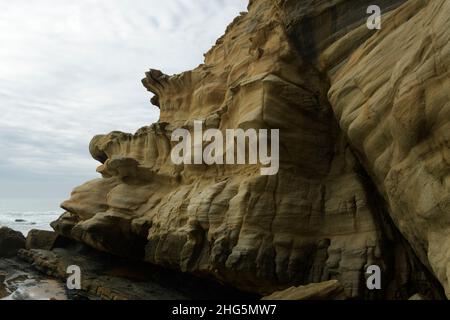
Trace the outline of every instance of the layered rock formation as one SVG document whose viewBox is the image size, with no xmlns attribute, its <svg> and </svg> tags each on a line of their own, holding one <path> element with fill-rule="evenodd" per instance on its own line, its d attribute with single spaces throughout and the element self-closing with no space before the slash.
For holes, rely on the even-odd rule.
<svg viewBox="0 0 450 320">
<path fill-rule="evenodd" d="M 446 1 L 392 0 L 379 1 L 384 13 L 382 30 L 374 33 L 365 26 L 369 1 L 290 1 L 255 0 L 250 2 L 248 13 L 240 14 L 205 57 L 205 62 L 194 70 L 170 77 L 157 70 L 148 71 L 143 85 L 155 95 L 151 102 L 162 110 L 159 122 L 130 134 L 115 132 L 94 137 L 90 146 L 92 156 L 102 163 L 97 170 L 103 177 L 78 187 L 62 206 L 67 212 L 52 225 L 58 233 L 103 251 L 165 267 L 212 278 L 243 290 L 265 294 L 290 287 L 336 279 L 343 285 L 346 296 L 357 298 L 407 298 L 418 292 L 433 298 L 443 297 L 434 275 L 448 288 L 449 234 L 449 151 L 448 146 L 449 110 L 448 93 L 450 86 L 447 67 L 450 53 L 448 42 L 450 6 Z M 176 142 L 171 142 L 171 133 L 178 128 L 192 130 L 195 119 L 203 121 L 205 129 L 280 129 L 280 170 L 275 176 L 260 176 L 260 165 L 174 165 L 169 155 Z M 383 269 L 383 290 L 370 292 L 365 285 L 365 269 L 374 263 Z"/>
<path fill-rule="evenodd" d="M 410 1 L 392 15 L 382 30 L 357 49 L 344 66 L 330 73 L 332 86 L 329 92 L 329 97 L 340 126 L 347 135 L 353 147 L 389 206 L 389 212 L 399 229 L 413 247 L 415 252 L 424 264 L 430 267 L 441 282 L 450 297 L 450 95 L 450 31 L 450 1 Z"/>
</svg>

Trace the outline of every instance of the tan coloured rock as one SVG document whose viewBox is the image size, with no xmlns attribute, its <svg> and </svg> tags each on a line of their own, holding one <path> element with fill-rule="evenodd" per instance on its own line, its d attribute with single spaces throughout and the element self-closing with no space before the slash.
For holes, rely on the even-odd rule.
<svg viewBox="0 0 450 320">
<path fill-rule="evenodd" d="M 272 294 L 261 299 L 264 300 L 345 300 L 344 288 L 342 286 L 337 280 L 330 280 L 330 281 L 319 283 L 314 283 L 304 286 L 297 287 L 293 287 L 286 289 L 282 291 L 275 292 Z"/>
<path fill-rule="evenodd" d="M 412 226 L 399 223 L 397 212 L 430 208 L 415 194 L 391 197 L 384 188 L 383 176 L 378 176 L 379 171 L 388 171 L 393 163 L 378 157 L 378 151 L 388 150 L 385 141 L 403 144 L 403 152 L 394 156 L 405 157 L 405 146 L 413 146 L 415 142 L 389 137 L 391 120 L 379 124 L 385 113 L 371 119 L 372 111 L 363 113 L 368 123 L 353 134 L 351 120 L 367 101 L 358 101 L 366 95 L 353 93 L 355 78 L 367 86 L 398 85 L 403 82 L 390 82 L 387 75 L 393 73 L 398 80 L 412 68 L 380 67 L 380 57 L 368 62 L 363 54 L 384 45 L 392 35 L 365 31 L 365 11 L 359 11 L 371 2 L 359 0 L 353 8 L 345 1 L 281 1 L 252 0 L 248 12 L 240 15 L 228 28 L 225 34 L 205 56 L 205 62 L 196 69 L 178 75 L 168 76 L 157 70 L 150 70 L 143 81 L 144 86 L 155 95 L 151 101 L 162 110 L 159 122 L 139 130 L 133 135 L 117 132 L 96 136 L 89 145 L 92 156 L 103 164 L 96 170 L 104 176 L 75 189 L 70 199 L 61 205 L 68 212 L 52 225 L 56 231 L 98 249 L 128 257 L 138 258 L 154 264 L 217 279 L 242 289 L 265 294 L 292 286 L 337 279 L 349 297 L 381 298 L 408 298 L 421 288 L 440 298 L 439 287 L 415 259 L 408 246 L 392 227 L 389 214 L 420 255 L 422 262 L 427 263 L 423 242 Z M 178 128 L 193 129 L 194 120 L 202 120 L 207 128 L 227 129 L 270 128 L 280 129 L 280 170 L 276 176 L 261 176 L 258 165 L 173 165 L 169 154 L 175 143 L 170 141 L 171 133 Z M 385 0 L 389 9 L 387 27 L 396 29 L 393 35 L 405 35 L 404 46 L 411 40 L 401 26 L 408 15 L 404 13 L 412 1 L 398 8 L 404 1 Z M 382 292 L 367 291 L 364 279 L 365 269 L 373 263 L 381 266 L 384 272 Z M 448 163 L 436 142 L 436 151 L 429 161 L 430 169 L 440 174 L 448 172 Z M 401 190 L 390 184 L 388 189 L 405 194 L 420 181 L 411 174 L 404 177 Z M 446 79 L 442 78 L 432 89 L 437 102 L 444 100 Z M 445 138 L 445 112 L 433 128 Z M 386 92 L 389 96 L 375 95 L 372 100 L 392 101 L 395 91 Z M 448 190 L 442 194 L 426 193 L 446 199 Z M 391 128 L 397 136 L 408 132 Z M 433 53 L 425 50 L 421 62 Z M 412 157 L 417 162 L 424 149 Z M 420 288 L 414 289 L 419 281 L 427 283 Z M 440 18 L 439 31 L 446 25 Z M 407 170 L 418 169 L 405 163 Z M 402 41 L 394 43 L 400 51 Z M 439 59 L 447 61 L 443 51 Z M 362 147 L 372 145 L 370 152 Z M 384 81 L 376 81 L 381 75 Z"/>
<path fill-rule="evenodd" d="M 396 225 L 412 246 L 423 263 L 429 267 L 442 283 L 450 298 L 450 95 L 450 31 L 450 2 L 445 0 L 429 1 L 414 0 L 408 2 L 385 19 L 382 30 L 372 36 L 342 64 L 329 73 L 331 84 L 329 98 L 340 125 L 367 171 L 388 204 L 390 214 Z M 333 57 L 336 48 L 352 41 L 350 37 L 329 51 Z"/>
<path fill-rule="evenodd" d="M 407 300 L 415 301 L 428 300 L 429 300 L 428 298 L 420 294 L 416 294 L 412 296 Z"/>
<path fill-rule="evenodd" d="M 32 229 L 27 233 L 25 248 L 28 250 L 32 249 L 36 249 L 51 250 L 54 246 L 59 238 L 61 238 L 56 232 L 41 230 Z"/>
</svg>

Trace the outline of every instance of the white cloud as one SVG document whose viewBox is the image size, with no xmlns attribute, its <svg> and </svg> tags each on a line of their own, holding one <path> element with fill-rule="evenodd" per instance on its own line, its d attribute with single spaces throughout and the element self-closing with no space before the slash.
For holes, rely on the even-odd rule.
<svg viewBox="0 0 450 320">
<path fill-rule="evenodd" d="M 158 110 L 149 104 L 149 95 L 139 82 L 149 68 L 160 69 L 167 73 L 176 73 L 193 68 L 202 62 L 204 54 L 223 33 L 225 28 L 239 12 L 246 9 L 247 0 L 165 0 L 76 0 L 42 0 L 38 1 L 20 0 L 0 0 L 0 103 L 0 143 L 2 154 L 0 161 L 0 195 L 7 187 L 8 181 L 16 181 L 20 171 L 20 183 L 27 185 L 25 171 L 31 177 L 41 174 L 49 177 L 93 176 L 96 164 L 88 155 L 88 143 L 93 135 L 116 130 L 131 132 L 158 120 Z M 52 185 L 48 184 L 47 189 L 52 192 Z"/>
</svg>

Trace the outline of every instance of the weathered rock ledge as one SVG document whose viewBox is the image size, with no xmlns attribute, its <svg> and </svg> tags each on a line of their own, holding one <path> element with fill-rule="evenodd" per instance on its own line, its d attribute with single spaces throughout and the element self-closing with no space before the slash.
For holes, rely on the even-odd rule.
<svg viewBox="0 0 450 320">
<path fill-rule="evenodd" d="M 19 250 L 16 256 L 12 256 L 8 258 L 0 258 L 0 299 L 25 300 L 96 300 L 100 299 L 109 300 L 175 300 L 244 299 L 259 299 L 258 295 L 244 293 L 210 280 L 200 278 L 167 270 L 141 262 L 118 258 L 106 253 L 99 252 L 83 244 L 62 237 L 48 231 L 32 230 L 27 237 L 27 247 Z M 81 274 L 81 289 L 69 289 L 66 284 L 67 280 L 71 274 L 67 272 L 69 266 L 76 266 L 80 268 Z"/>
<path fill-rule="evenodd" d="M 450 74 L 450 2 L 445 0 L 378 0 L 383 11 L 382 30 L 373 32 L 366 27 L 368 0 L 299 1 L 293 0 L 252 0 L 247 12 L 237 17 L 205 57 L 204 63 L 194 70 L 170 76 L 156 70 L 149 71 L 142 83 L 153 94 L 152 103 L 161 109 L 160 121 L 131 134 L 116 132 L 94 137 L 90 145 L 91 156 L 102 164 L 96 169 L 103 177 L 76 188 L 62 207 L 67 211 L 52 225 L 59 234 L 105 252 L 216 280 L 249 292 L 265 294 L 293 287 L 338 279 L 347 297 L 365 299 L 407 299 L 417 293 L 433 298 L 444 298 L 442 286 L 450 297 L 450 142 Z M 203 120 L 205 128 L 230 129 L 280 129 L 280 170 L 276 176 L 261 176 L 257 165 L 175 165 L 170 161 L 171 133 L 177 128 L 193 129 L 193 120 Z M 383 289 L 375 292 L 365 286 L 365 269 L 374 263 L 383 269 Z M 39 261 L 39 251 L 28 255 Z"/>
</svg>

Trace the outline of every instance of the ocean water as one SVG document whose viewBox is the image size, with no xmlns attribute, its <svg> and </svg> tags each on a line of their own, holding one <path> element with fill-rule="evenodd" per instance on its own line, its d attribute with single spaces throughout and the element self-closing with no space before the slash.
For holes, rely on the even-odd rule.
<svg viewBox="0 0 450 320">
<path fill-rule="evenodd" d="M 21 232 L 26 236 L 30 230 L 34 229 L 47 230 L 53 230 L 50 226 L 51 222 L 56 220 L 62 213 L 61 209 L 60 211 L 34 212 L 0 212 L 0 226 L 5 226 Z"/>
<path fill-rule="evenodd" d="M 58 209 L 59 203 L 59 199 L 0 199 L 0 226 L 6 226 L 21 232 L 26 236 L 31 229 L 52 230 L 50 223 L 55 220 L 63 213 L 63 209 Z"/>
</svg>

